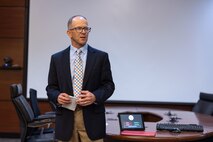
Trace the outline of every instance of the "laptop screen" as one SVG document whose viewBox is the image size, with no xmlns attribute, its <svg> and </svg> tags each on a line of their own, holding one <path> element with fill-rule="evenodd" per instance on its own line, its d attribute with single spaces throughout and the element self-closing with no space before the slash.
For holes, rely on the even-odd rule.
<svg viewBox="0 0 213 142">
<path fill-rule="evenodd" d="M 125 112 L 121 113 L 118 113 L 119 121 L 120 125 L 120 129 L 121 131 L 126 130 L 145 130 L 144 122 L 143 117 L 141 113 L 129 112 Z"/>
</svg>

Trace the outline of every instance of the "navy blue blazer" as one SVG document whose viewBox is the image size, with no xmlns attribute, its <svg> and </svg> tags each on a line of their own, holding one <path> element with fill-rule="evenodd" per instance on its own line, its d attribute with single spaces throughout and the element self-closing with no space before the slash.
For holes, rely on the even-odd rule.
<svg viewBox="0 0 213 142">
<path fill-rule="evenodd" d="M 96 103 L 83 107 L 83 114 L 85 126 L 88 135 L 91 140 L 95 140 L 103 138 L 106 134 L 106 128 L 105 111 L 104 102 L 113 94 L 115 87 L 112 76 L 110 64 L 109 59 L 107 53 L 88 46 L 87 58 L 82 88 L 84 90 L 88 90 L 94 94 L 96 98 Z M 49 71 L 48 80 L 48 84 L 46 88 L 48 99 L 56 104 L 57 104 L 57 98 L 60 93 L 66 93 L 73 96 L 73 90 L 71 77 L 70 64 L 70 46 L 68 48 L 51 56 L 50 66 Z M 66 109 L 62 107 L 58 107 L 56 113 L 55 135 L 56 139 L 59 139 L 64 141 L 68 141 L 72 135 L 74 119 L 74 115 L 73 111 Z"/>
</svg>

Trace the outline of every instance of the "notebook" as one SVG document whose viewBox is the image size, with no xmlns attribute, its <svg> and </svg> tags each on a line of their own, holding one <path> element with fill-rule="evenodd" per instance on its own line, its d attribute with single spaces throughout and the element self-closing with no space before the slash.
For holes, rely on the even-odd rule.
<svg viewBox="0 0 213 142">
<path fill-rule="evenodd" d="M 121 112 L 123 113 L 118 113 L 119 122 L 121 133 L 121 135 L 125 135 L 140 136 L 155 136 L 156 134 L 156 132 L 150 132 L 144 131 L 145 129 L 144 121 L 143 116 L 141 113 L 135 112 Z"/>
</svg>

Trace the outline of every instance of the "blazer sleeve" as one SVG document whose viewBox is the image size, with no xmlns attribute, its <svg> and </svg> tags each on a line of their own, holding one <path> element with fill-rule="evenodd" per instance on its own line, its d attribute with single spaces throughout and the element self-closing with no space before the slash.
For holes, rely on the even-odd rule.
<svg viewBox="0 0 213 142">
<path fill-rule="evenodd" d="M 56 105 L 57 103 L 57 98 L 60 93 L 59 91 L 59 87 L 57 77 L 56 65 L 55 64 L 54 57 L 52 54 L 51 58 L 49 70 L 48 79 L 48 84 L 46 88 L 47 93 L 49 100 L 55 103 Z"/>
<path fill-rule="evenodd" d="M 96 97 L 96 102 L 97 104 L 102 103 L 104 103 L 113 93 L 115 89 L 115 86 L 113 80 L 111 69 L 109 58 L 107 53 L 105 53 L 102 61 L 100 62 L 101 66 L 101 81 L 100 85 L 101 84 L 98 88 L 99 89 L 94 90 L 93 93 Z"/>
</svg>

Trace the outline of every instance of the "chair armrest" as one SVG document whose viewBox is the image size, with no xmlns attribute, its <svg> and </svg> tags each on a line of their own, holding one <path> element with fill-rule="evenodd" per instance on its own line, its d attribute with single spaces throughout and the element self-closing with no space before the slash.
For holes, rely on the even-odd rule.
<svg viewBox="0 0 213 142">
<path fill-rule="evenodd" d="M 45 112 L 44 115 L 55 115 L 57 113 L 54 111 L 48 111 L 50 112 Z"/>
<path fill-rule="evenodd" d="M 52 120 L 50 119 L 46 119 L 39 121 L 35 121 L 28 123 L 28 127 L 36 128 L 50 125 L 51 123 L 52 125 Z"/>
<path fill-rule="evenodd" d="M 34 119 L 42 120 L 45 119 L 55 119 L 56 115 L 54 114 L 43 114 L 41 115 L 40 115 Z"/>
</svg>

